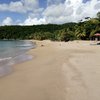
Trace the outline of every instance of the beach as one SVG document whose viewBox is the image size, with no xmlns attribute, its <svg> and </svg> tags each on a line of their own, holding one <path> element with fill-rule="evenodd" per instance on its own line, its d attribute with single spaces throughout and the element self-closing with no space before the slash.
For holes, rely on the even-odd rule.
<svg viewBox="0 0 100 100">
<path fill-rule="evenodd" d="M 13 72 L 8 75 L 1 78 L 0 79 L 0 100 L 100 100 L 100 49 L 100 45 L 90 45 L 95 43 L 93 42 L 95 41 L 80 41 L 58 42 L 54 42 L 47 40 L 41 41 L 33 40 L 31 41 L 36 42 L 37 46 L 35 49 L 31 49 L 27 54 L 33 55 L 33 59 L 13 66 Z"/>
</svg>

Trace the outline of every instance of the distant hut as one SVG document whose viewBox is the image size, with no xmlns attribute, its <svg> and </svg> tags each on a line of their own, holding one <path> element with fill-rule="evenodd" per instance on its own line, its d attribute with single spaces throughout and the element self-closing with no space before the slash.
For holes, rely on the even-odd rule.
<svg viewBox="0 0 100 100">
<path fill-rule="evenodd" d="M 96 41 L 100 41 L 100 33 L 97 33 L 95 34 L 94 35 Z"/>
</svg>

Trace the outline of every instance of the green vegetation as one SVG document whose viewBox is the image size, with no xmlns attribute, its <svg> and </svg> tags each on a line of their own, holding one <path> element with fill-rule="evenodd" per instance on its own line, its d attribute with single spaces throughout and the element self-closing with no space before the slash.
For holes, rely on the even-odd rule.
<svg viewBox="0 0 100 100">
<path fill-rule="evenodd" d="M 88 40 L 97 32 L 99 32 L 100 34 L 100 12 L 97 13 L 97 18 L 93 18 L 87 17 L 84 19 L 87 21 L 82 22 L 82 21 L 78 23 L 68 23 L 60 25 L 53 24 L 41 25 L 25 26 L 0 26 L 0 39 L 35 39 L 42 40 L 49 39 L 55 41 L 55 40 L 60 41 L 66 41 L 73 40 L 77 39 Z"/>
</svg>

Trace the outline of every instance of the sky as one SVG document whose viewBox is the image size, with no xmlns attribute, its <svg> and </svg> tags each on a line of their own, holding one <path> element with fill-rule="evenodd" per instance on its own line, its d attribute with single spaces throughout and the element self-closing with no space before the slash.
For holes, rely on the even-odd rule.
<svg viewBox="0 0 100 100">
<path fill-rule="evenodd" d="M 100 0 L 0 0 L 0 25 L 31 25 L 46 24 L 50 23 L 57 24 L 61 24 L 71 22 L 78 22 L 86 17 L 96 17 L 97 12 L 99 12 L 100 10 Z"/>
</svg>

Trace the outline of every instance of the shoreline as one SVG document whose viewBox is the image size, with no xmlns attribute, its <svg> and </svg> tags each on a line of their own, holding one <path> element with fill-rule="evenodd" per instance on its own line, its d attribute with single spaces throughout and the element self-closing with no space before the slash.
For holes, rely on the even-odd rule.
<svg viewBox="0 0 100 100">
<path fill-rule="evenodd" d="M 8 75 L 13 72 L 13 66 L 15 66 L 16 65 L 24 62 L 32 59 L 32 56 L 27 54 L 28 53 L 30 49 L 32 49 L 36 48 L 36 46 L 34 42 L 27 40 L 8 40 L 10 41 L 6 40 L 2 40 L 2 41 L 6 41 L 10 42 L 8 41 L 13 42 L 20 42 L 20 41 L 24 43 L 25 44 L 20 43 L 22 44 L 17 44 L 19 43 L 15 44 L 15 47 L 12 47 L 15 49 L 13 49 L 11 54 L 9 55 L 9 52 L 8 54 L 9 56 L 8 57 L 6 52 L 6 55 L 1 58 L 0 61 L 1 59 L 0 64 L 0 78 L 3 77 L 7 76 Z M 16 49 L 14 48 L 16 47 Z M 14 51 L 14 55 L 13 53 Z"/>
<path fill-rule="evenodd" d="M 80 41 L 60 42 L 53 42 L 48 40 L 42 41 L 32 40 L 33 42 L 35 41 L 37 45 L 37 47 L 28 51 L 27 53 L 35 57 L 32 60 L 22 63 L 14 65 L 14 72 L 9 75 L 5 77 L 0 79 L 0 99 L 3 100 L 54 100 L 90 100 L 88 99 L 94 100 L 98 100 L 100 99 L 99 95 L 100 91 L 99 87 L 100 87 L 99 82 L 100 84 L 99 74 L 100 76 L 99 69 L 99 65 L 100 53 L 99 55 L 100 46 L 92 45 L 91 47 L 91 41 Z"/>
</svg>

